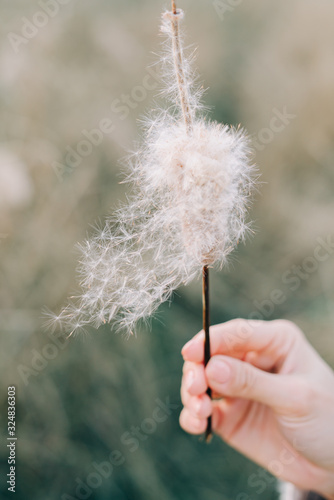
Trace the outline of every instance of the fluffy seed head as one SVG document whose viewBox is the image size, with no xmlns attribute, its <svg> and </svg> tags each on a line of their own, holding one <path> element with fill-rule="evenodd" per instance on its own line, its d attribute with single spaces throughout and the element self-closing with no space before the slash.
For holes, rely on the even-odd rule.
<svg viewBox="0 0 334 500">
<path fill-rule="evenodd" d="M 185 250 L 197 266 L 209 265 L 217 262 L 222 264 L 239 239 L 243 239 L 247 229 L 245 221 L 246 208 L 252 183 L 252 170 L 249 166 L 249 152 L 248 140 L 242 130 L 237 130 L 212 122 L 201 120 L 194 121 L 191 133 L 188 133 L 183 123 L 172 123 L 166 126 L 165 119 L 156 125 L 146 141 L 146 147 L 135 168 L 137 181 L 141 183 L 147 196 L 151 197 L 159 193 L 163 203 L 170 207 L 170 211 L 173 216 L 173 224 L 177 226 Z"/>
<path fill-rule="evenodd" d="M 189 61 L 184 57 L 178 23 L 184 14 L 180 11 L 164 14 L 162 29 L 168 36 L 168 52 L 164 56 L 164 65 L 173 69 L 173 83 L 166 81 L 170 96 L 177 104 L 176 108 L 161 111 L 157 116 L 147 122 L 143 146 L 130 158 L 128 179 L 132 184 L 133 188 L 127 204 L 119 209 L 113 218 L 107 219 L 104 227 L 80 247 L 81 256 L 79 268 L 81 290 L 74 302 L 63 310 L 56 318 L 70 333 L 91 323 L 96 327 L 109 321 L 125 332 L 132 333 L 138 320 L 150 317 L 161 303 L 171 297 L 172 292 L 182 284 L 186 284 L 200 274 L 203 265 L 222 266 L 238 241 L 244 239 L 248 229 L 245 219 L 247 207 L 254 182 L 253 169 L 250 160 L 249 142 L 244 132 L 198 117 L 200 107 L 199 96 Z"/>
</svg>

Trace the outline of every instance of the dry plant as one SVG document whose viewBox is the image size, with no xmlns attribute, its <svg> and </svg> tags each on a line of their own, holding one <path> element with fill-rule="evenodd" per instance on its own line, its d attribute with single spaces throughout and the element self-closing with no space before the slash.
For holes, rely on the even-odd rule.
<svg viewBox="0 0 334 500">
<path fill-rule="evenodd" d="M 149 318 L 161 303 L 169 299 L 175 289 L 203 273 L 203 324 L 206 335 L 205 363 L 210 359 L 209 318 L 209 268 L 214 266 L 221 268 L 239 240 L 244 240 L 249 228 L 245 220 L 246 213 L 255 177 L 250 158 L 249 140 L 243 131 L 205 119 L 200 101 L 202 90 L 196 83 L 190 60 L 184 53 L 180 23 L 184 15 L 172 1 L 172 11 L 164 12 L 161 31 L 167 36 L 162 61 L 164 69 L 166 93 L 171 105 L 168 109 L 162 109 L 146 120 L 145 135 L 142 147 L 129 160 L 130 173 L 127 180 L 132 183 L 133 190 L 126 204 L 119 209 L 112 218 L 107 219 L 104 227 L 80 247 L 81 255 L 79 270 L 81 281 L 81 292 L 54 320 L 71 334 L 92 323 L 95 327 L 110 321 L 120 330 L 132 334 L 139 319 Z M 207 438 L 211 433 L 211 421 L 208 422 Z"/>
</svg>

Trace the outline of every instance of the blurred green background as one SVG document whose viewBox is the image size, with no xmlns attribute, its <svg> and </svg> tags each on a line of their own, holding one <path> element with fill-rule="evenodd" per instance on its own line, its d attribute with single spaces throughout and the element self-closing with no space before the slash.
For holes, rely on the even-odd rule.
<svg viewBox="0 0 334 500">
<path fill-rule="evenodd" d="M 180 406 L 179 390 L 182 366 L 180 347 L 201 328 L 201 282 L 178 291 L 171 305 L 162 305 L 151 329 L 141 328 L 137 337 L 127 340 L 110 332 L 109 326 L 68 341 L 48 336 L 43 326 L 42 308 L 59 310 L 76 286 L 76 245 L 126 197 L 119 161 L 140 137 L 140 119 L 153 106 L 160 87 L 150 67 L 160 49 L 159 22 L 161 11 L 169 2 L 96 0 L 1 1 L 0 51 L 0 242 L 1 264 L 0 312 L 1 342 L 1 498 L 7 498 L 6 386 L 17 386 L 17 499 L 45 500 L 89 498 L 93 500 L 277 499 L 275 481 L 267 474 L 264 489 L 252 487 L 250 479 L 260 469 L 216 438 L 209 447 L 183 432 L 178 425 Z M 333 337 L 334 250 L 324 246 L 322 262 L 314 256 L 320 241 L 331 241 L 333 234 L 334 183 L 334 39 L 333 32 L 334 4 L 332 0 L 291 0 L 282 3 L 272 0 L 222 1 L 180 0 L 179 4 L 186 12 L 187 42 L 198 46 L 196 63 L 206 90 L 205 100 L 214 119 L 236 125 L 240 122 L 252 136 L 262 183 L 251 212 L 256 236 L 234 253 L 228 269 L 212 275 L 212 321 L 216 323 L 237 317 L 289 318 L 297 323 L 325 359 L 334 367 Z M 94 465 L 108 460 L 111 453 L 116 466 L 98 481 Z M 88 134 L 108 118 L 114 125 L 102 136 Z M 129 433 L 137 426 L 142 428 L 137 441 L 129 441 Z M 274 290 L 281 292 L 281 304 L 272 304 Z M 169 411 L 160 406 L 167 401 L 178 407 Z M 151 421 L 159 406 L 161 423 Z M 81 481 L 92 485 L 75 492 Z M 97 144 L 82 144 L 88 135 Z"/>
</svg>

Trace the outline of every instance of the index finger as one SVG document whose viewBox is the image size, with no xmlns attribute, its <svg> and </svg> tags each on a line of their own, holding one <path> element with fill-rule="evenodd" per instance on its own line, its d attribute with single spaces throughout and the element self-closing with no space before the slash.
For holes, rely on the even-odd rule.
<svg viewBox="0 0 334 500">
<path fill-rule="evenodd" d="M 274 363 L 279 359 L 287 355 L 291 347 L 292 342 L 296 340 L 296 333 L 299 329 L 294 324 L 284 320 L 266 321 L 254 320 L 236 319 L 228 322 L 210 327 L 210 335 L 211 355 L 222 354 L 237 358 L 242 359 L 250 352 L 263 355 L 269 358 Z M 182 351 L 183 359 L 199 363 L 204 362 L 204 332 L 201 331 L 183 347 Z"/>
</svg>

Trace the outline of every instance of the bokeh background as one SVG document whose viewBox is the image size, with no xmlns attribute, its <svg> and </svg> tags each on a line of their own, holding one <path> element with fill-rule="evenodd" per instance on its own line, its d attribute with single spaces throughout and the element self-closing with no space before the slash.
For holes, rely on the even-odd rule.
<svg viewBox="0 0 334 500">
<path fill-rule="evenodd" d="M 1 498 L 6 498 L 7 451 L 6 446 L 6 386 L 17 386 L 17 499 L 45 500 L 89 498 L 93 500 L 277 499 L 275 481 L 267 475 L 264 489 L 253 487 L 249 478 L 260 469 L 216 438 L 209 447 L 184 433 L 177 424 L 180 407 L 172 409 L 164 421 L 152 427 L 149 420 L 160 401 L 180 405 L 179 390 L 182 365 L 180 350 L 183 344 L 201 328 L 201 282 L 178 291 L 171 305 L 162 306 L 150 329 L 142 328 L 130 341 L 111 333 L 108 326 L 68 341 L 46 334 L 41 316 L 44 307 L 58 311 L 76 286 L 76 245 L 126 197 L 120 161 L 141 137 L 140 119 L 153 106 L 160 87 L 150 68 L 160 47 L 159 14 L 169 3 L 150 0 L 40 1 L 0 0 L 0 242 L 1 264 L 0 306 L 1 350 Z M 187 42 L 198 46 L 196 63 L 206 90 L 205 101 L 215 119 L 236 125 L 241 122 L 252 136 L 262 184 L 252 207 L 255 236 L 233 254 L 228 269 L 212 275 L 212 321 L 220 322 L 237 317 L 289 318 L 297 323 L 325 359 L 334 367 L 333 323 L 334 275 L 334 252 L 331 246 L 321 252 L 327 257 L 321 262 L 313 256 L 320 240 L 330 242 L 333 235 L 334 182 L 334 37 L 333 32 L 334 4 L 332 0 L 291 0 L 282 3 L 272 0 L 222 1 L 180 0 L 178 5 L 186 11 Z M 75 492 L 95 470 L 93 463 L 105 462 L 115 449 L 125 458 L 101 484 Z M 102 119 L 111 119 L 114 128 L 88 150 L 81 143 L 87 133 L 99 127 Z M 145 426 L 137 444 L 126 441 L 133 427 Z M 280 290 L 281 304 L 272 304 L 272 291 Z M 83 153 L 73 160 L 67 153 L 79 150 Z M 130 99 L 121 113 L 120 102 Z"/>
</svg>

